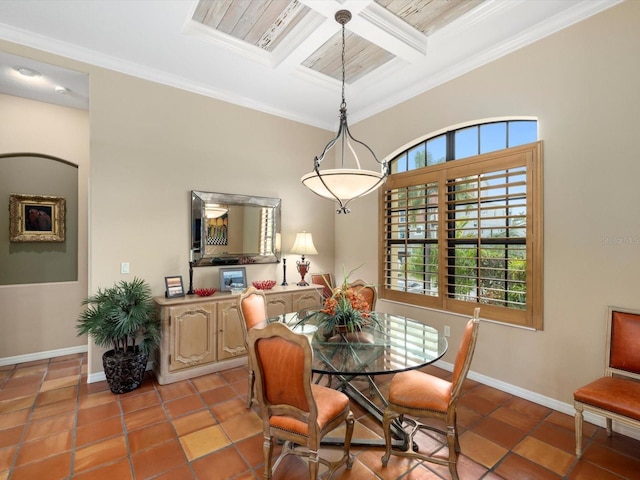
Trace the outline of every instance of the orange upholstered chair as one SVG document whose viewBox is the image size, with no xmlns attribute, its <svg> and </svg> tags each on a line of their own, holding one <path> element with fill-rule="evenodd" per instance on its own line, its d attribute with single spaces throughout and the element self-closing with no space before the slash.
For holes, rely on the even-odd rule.
<svg viewBox="0 0 640 480">
<path fill-rule="evenodd" d="M 322 293 L 323 299 L 329 298 L 332 294 L 335 286 L 332 274 L 328 273 L 322 273 L 318 274 L 311 274 L 311 284 L 321 285 L 323 288 Z"/>
<path fill-rule="evenodd" d="M 377 291 L 376 287 L 372 285 L 367 283 L 363 279 L 359 279 L 349 284 L 349 287 L 353 289 L 356 293 L 360 293 L 369 304 L 370 310 L 374 312 L 377 299 Z"/>
<path fill-rule="evenodd" d="M 253 287 L 248 287 L 238 298 L 238 309 L 242 322 L 241 321 L 244 334 L 245 346 L 248 352 L 248 345 L 247 336 L 249 330 L 258 325 L 264 324 L 267 318 L 266 299 L 264 292 Z M 255 376 L 251 363 L 251 358 L 249 357 L 248 362 L 249 374 L 247 400 L 247 407 L 251 409 L 254 393 Z"/>
<path fill-rule="evenodd" d="M 603 416 L 606 421 L 607 436 L 611 437 L 613 433 L 613 421 L 637 428 L 640 426 L 640 310 L 633 310 L 609 307 L 607 315 L 607 330 L 605 350 L 605 369 L 604 376 L 574 391 L 576 447 L 576 457 L 582 458 L 582 428 L 584 411 Z"/>
<path fill-rule="evenodd" d="M 255 328 L 249 331 L 249 351 L 256 375 L 256 395 L 260 404 L 264 433 L 264 479 L 269 480 L 284 456 L 292 454 L 308 457 L 309 479 L 316 480 L 319 469 L 319 461 L 328 467 L 326 478 L 330 478 L 337 468 L 345 464 L 349 470 L 354 462 L 349 452 L 355 419 L 350 411 L 348 396 L 341 392 L 311 382 L 313 353 L 309 340 L 305 335 L 297 334 L 281 323 L 272 323 L 263 328 Z M 346 428 L 343 457 L 332 462 L 318 456 L 322 437 L 342 424 L 346 423 Z M 272 467 L 273 438 L 284 441 L 281 454 Z"/>
<path fill-rule="evenodd" d="M 391 454 L 399 456 L 432 462 L 442 465 L 447 465 L 454 480 L 458 480 L 457 465 L 457 454 L 460 450 L 456 420 L 456 410 L 463 383 L 466 378 L 472 359 L 476 344 L 479 326 L 479 314 L 480 308 L 476 308 L 464 331 L 453 368 L 452 380 L 448 381 L 417 370 L 412 370 L 396 374 L 390 384 L 388 403 L 383 416 L 383 428 L 385 437 L 386 451 L 382 459 L 383 466 L 387 465 Z M 414 434 L 421 429 L 425 429 L 438 432 L 446 436 L 448 445 L 448 459 L 428 455 L 413 451 L 412 447 Z M 413 426 L 409 434 L 409 439 L 403 451 L 391 449 L 391 423 L 397 419 Z M 434 418 L 445 421 L 446 430 L 423 424 L 411 418 L 406 418 L 405 415 L 423 419 Z"/>
</svg>

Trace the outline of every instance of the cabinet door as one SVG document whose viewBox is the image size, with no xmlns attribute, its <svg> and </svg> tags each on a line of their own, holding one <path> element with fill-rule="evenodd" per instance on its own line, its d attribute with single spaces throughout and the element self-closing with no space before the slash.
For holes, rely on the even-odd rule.
<svg viewBox="0 0 640 480">
<path fill-rule="evenodd" d="M 267 309 L 267 316 L 270 318 L 274 317 L 281 316 L 292 311 L 292 295 L 289 293 L 283 293 L 281 294 L 270 294 L 266 295 Z"/>
<path fill-rule="evenodd" d="M 215 304 L 209 304 L 198 304 L 169 308 L 170 322 L 170 347 L 169 370 L 172 371 L 216 361 L 216 339 Z"/>
<path fill-rule="evenodd" d="M 242 320 L 239 313 L 237 303 L 234 299 L 233 301 L 224 301 L 218 302 L 218 313 L 217 317 L 218 323 L 218 359 L 219 361 L 235 357 L 246 354 L 244 331 L 241 324 Z"/>
<path fill-rule="evenodd" d="M 293 311 L 298 312 L 303 309 L 315 309 L 320 308 L 322 304 L 321 299 L 321 295 L 319 290 L 314 289 L 302 292 L 296 292 L 292 294 Z"/>
</svg>

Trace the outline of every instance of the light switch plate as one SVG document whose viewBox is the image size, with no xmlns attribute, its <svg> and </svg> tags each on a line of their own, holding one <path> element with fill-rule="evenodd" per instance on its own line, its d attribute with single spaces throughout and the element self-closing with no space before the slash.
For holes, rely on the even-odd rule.
<svg viewBox="0 0 640 480">
<path fill-rule="evenodd" d="M 130 267 L 129 262 L 122 262 L 121 265 L 121 274 L 129 274 L 130 270 Z"/>
</svg>

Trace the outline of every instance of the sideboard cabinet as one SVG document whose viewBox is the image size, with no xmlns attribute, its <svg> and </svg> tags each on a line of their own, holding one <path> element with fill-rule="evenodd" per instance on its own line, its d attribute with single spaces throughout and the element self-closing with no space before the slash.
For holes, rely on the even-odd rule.
<svg viewBox="0 0 640 480">
<path fill-rule="evenodd" d="M 160 384 L 165 384 L 246 364 L 246 352 L 240 314 L 237 306 L 238 294 L 224 293 L 217 293 L 209 297 L 200 297 L 193 295 L 175 298 L 155 297 L 155 301 L 158 307 L 161 321 L 162 336 L 161 345 L 154 366 L 154 372 Z M 268 317 L 274 317 L 309 308 L 317 308 L 321 306 L 321 289 L 316 285 L 301 287 L 300 286 L 276 287 L 265 292 Z"/>
</svg>

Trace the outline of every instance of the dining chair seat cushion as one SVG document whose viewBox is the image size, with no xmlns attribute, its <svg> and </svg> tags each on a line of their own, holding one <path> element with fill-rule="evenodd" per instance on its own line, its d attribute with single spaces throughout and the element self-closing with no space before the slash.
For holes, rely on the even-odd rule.
<svg viewBox="0 0 640 480">
<path fill-rule="evenodd" d="M 605 410 L 617 413 L 640 421 L 640 383 L 632 380 L 614 377 L 604 376 L 580 388 L 574 392 L 574 399 L 585 404 L 590 405 Z"/>
<path fill-rule="evenodd" d="M 388 400 L 390 404 L 415 410 L 424 410 L 442 412 L 446 412 L 448 408 L 451 397 L 452 383 L 443 379 L 415 370 L 411 370 L 396 374 L 391 381 Z"/>
<path fill-rule="evenodd" d="M 345 410 L 349 408 L 349 399 L 345 394 L 334 389 L 319 385 L 313 384 L 311 386 L 318 409 L 317 423 L 320 430 L 336 418 L 344 414 Z M 270 419 L 270 426 L 285 431 L 297 433 L 301 435 L 308 436 L 308 426 L 306 422 L 298 420 L 289 416 L 277 415 L 273 415 Z"/>
</svg>

